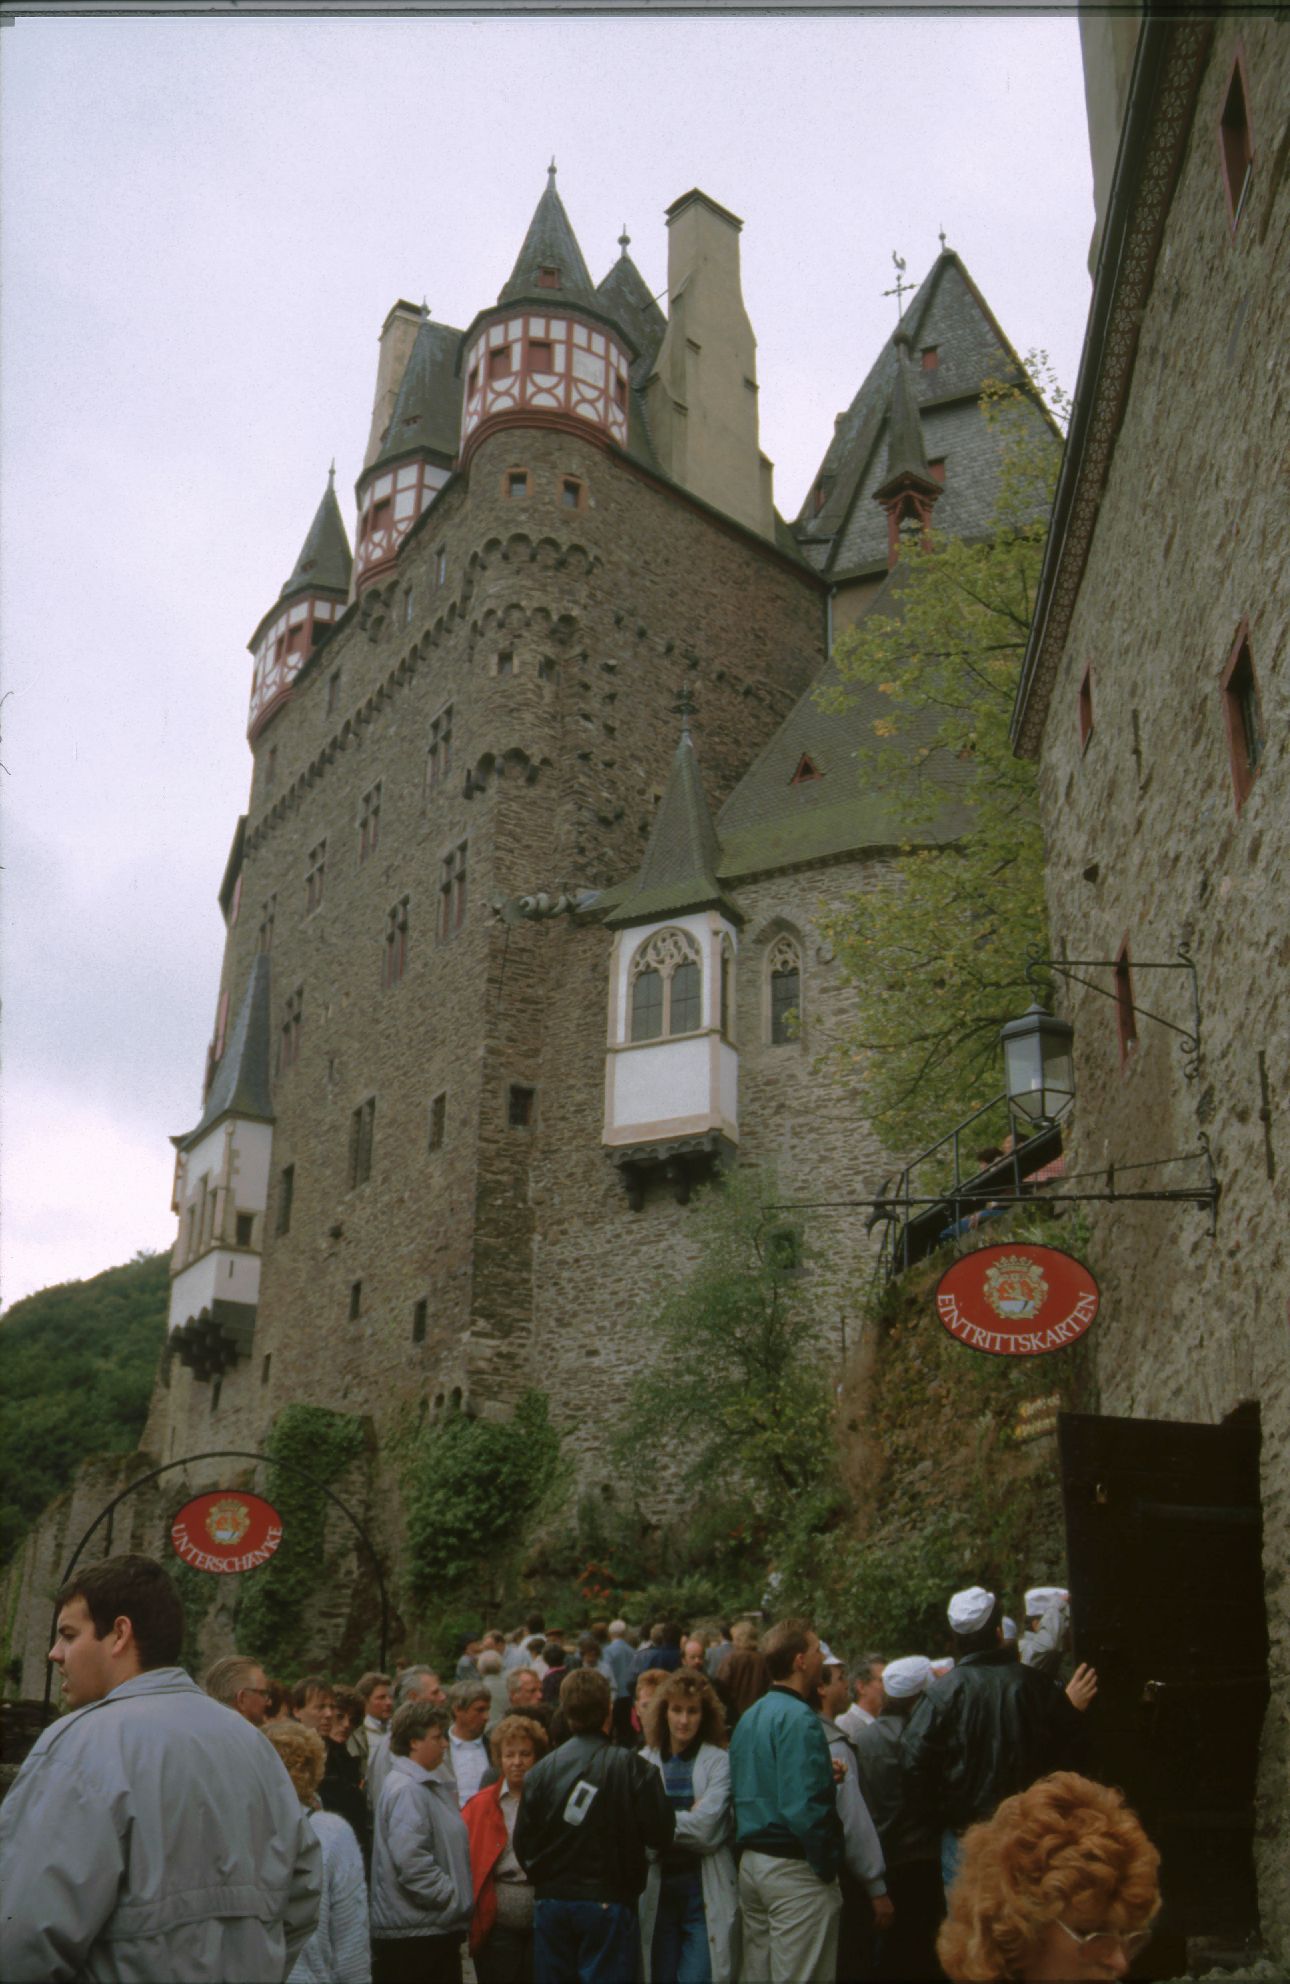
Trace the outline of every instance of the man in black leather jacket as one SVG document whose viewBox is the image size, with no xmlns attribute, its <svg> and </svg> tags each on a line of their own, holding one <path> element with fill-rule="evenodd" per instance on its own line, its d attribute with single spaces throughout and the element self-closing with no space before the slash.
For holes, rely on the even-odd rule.
<svg viewBox="0 0 1290 1984">
<path fill-rule="evenodd" d="M 901 1743 L 904 1806 L 912 1817 L 935 1826 L 942 1832 L 942 1869 L 947 1888 L 957 1868 L 959 1837 L 969 1825 L 990 1815 L 1001 1800 L 1053 1771 L 1082 1767 L 1085 1747 L 1081 1713 L 1096 1691 L 1096 1674 L 1081 1666 L 1065 1692 L 1052 1679 L 1021 1663 L 1002 1637 L 1002 1603 L 978 1586 L 951 1599 L 949 1613 L 957 1661 L 951 1672 L 931 1683 L 907 1724 Z"/>
<path fill-rule="evenodd" d="M 599 1670 L 574 1669 L 561 1684 L 560 1706 L 573 1735 L 532 1769 L 525 1780 L 514 1836 L 514 1849 L 534 1888 L 534 1984 L 622 1984 L 639 1970 L 638 1900 L 646 1881 L 646 1848 L 662 1851 L 672 1839 L 676 1821 L 659 1773 L 635 1753 L 609 1744 L 612 1699 L 609 1681 Z"/>
</svg>

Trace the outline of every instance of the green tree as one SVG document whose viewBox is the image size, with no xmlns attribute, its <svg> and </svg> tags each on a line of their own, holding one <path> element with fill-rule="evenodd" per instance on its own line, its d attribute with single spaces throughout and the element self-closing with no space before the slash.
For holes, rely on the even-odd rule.
<svg viewBox="0 0 1290 1984">
<path fill-rule="evenodd" d="M 634 1382 L 615 1443 L 621 1460 L 638 1472 L 651 1458 L 679 1456 L 685 1484 L 702 1493 L 705 1508 L 728 1497 L 739 1510 L 745 1531 L 773 1542 L 788 1520 L 826 1513 L 834 1488 L 831 1404 L 825 1379 L 807 1340 L 809 1280 L 804 1273 L 804 1240 L 799 1228 L 775 1210 L 776 1189 L 770 1174 L 741 1168 L 721 1179 L 694 1214 L 700 1264 L 636 1318 L 635 1329 L 648 1343 L 648 1369 Z"/>
<path fill-rule="evenodd" d="M 568 1487 L 569 1470 L 561 1455 L 560 1435 L 550 1422 L 546 1395 L 530 1389 L 521 1396 L 510 1421 L 478 1420 L 456 1409 L 440 1426 L 420 1429 L 406 1441 L 402 1455 L 408 1541 L 411 1546 L 413 1595 L 422 1599 L 445 1588 L 471 1587 L 472 1595 L 491 1581 L 498 1559 L 516 1553 L 543 1509 Z"/>
<path fill-rule="evenodd" d="M 980 405 L 1001 461 L 997 499 L 988 538 L 972 541 L 930 534 L 928 542 L 903 544 L 896 581 L 885 602 L 836 644 L 840 687 L 828 692 L 835 709 L 859 694 L 873 705 L 874 746 L 862 755 L 861 776 L 884 795 L 902 834 L 897 881 L 851 898 L 830 920 L 827 932 L 858 998 L 858 1024 L 846 1051 L 863 1064 L 872 1121 L 893 1149 L 920 1143 L 991 1098 L 1001 1086 L 997 1031 L 1034 997 L 1023 973 L 1028 945 L 1044 946 L 1043 848 L 1032 763 L 1012 755 L 1009 723 L 1029 630 L 1061 449 L 1057 434 L 1029 391 L 1015 385 L 989 384 Z M 1050 381 L 1049 396 L 1060 407 L 1063 397 Z"/>
</svg>

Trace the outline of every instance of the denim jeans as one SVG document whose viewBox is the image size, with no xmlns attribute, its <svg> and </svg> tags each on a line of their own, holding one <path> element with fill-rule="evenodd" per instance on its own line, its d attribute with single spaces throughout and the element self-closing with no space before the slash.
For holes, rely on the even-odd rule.
<svg viewBox="0 0 1290 1984">
<path fill-rule="evenodd" d="M 947 1897 L 950 1889 L 957 1875 L 962 1851 L 960 1836 L 947 1828 L 942 1834 L 940 1861 L 943 1886 Z"/>
<path fill-rule="evenodd" d="M 640 1941 L 637 1908 L 619 1903 L 538 1898 L 534 1907 L 534 1984 L 636 1984 L 640 1967 Z"/>
<path fill-rule="evenodd" d="M 712 1984 L 709 1944 L 700 1877 L 696 1873 L 671 1881 L 665 1876 L 661 1883 L 650 1960 L 650 1976 L 655 1984 Z"/>
</svg>

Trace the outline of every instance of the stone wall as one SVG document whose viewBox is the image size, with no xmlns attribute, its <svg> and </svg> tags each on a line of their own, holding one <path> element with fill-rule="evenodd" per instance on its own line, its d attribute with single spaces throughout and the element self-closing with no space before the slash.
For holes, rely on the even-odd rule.
<svg viewBox="0 0 1290 1984">
<path fill-rule="evenodd" d="M 1105 1293 L 1096 1346 L 1102 1410 L 1117 1415 L 1215 1422 L 1249 1399 L 1262 1409 L 1264 1549 L 1272 1660 L 1272 1702 L 1265 1727 L 1260 1852 L 1265 1931 L 1290 1947 L 1290 1885 L 1283 1845 L 1290 1760 L 1290 1485 L 1283 1460 L 1290 1437 L 1289 1254 L 1285 1190 L 1290 1086 L 1290 831 L 1286 755 L 1290 614 L 1284 582 L 1290 539 L 1284 482 L 1286 281 L 1290 220 L 1283 182 L 1290 83 L 1290 43 L 1273 23 L 1218 24 L 1141 334 L 1132 387 L 1044 736 L 1042 775 L 1053 952 L 1075 958 L 1113 958 L 1128 938 L 1136 1002 L 1184 1027 L 1191 1025 L 1186 974 L 1145 969 L 1193 945 L 1203 1020 L 1200 1075 L 1186 1081 L 1177 1037 L 1141 1018 L 1137 1046 L 1121 1061 L 1114 1005 L 1089 991 L 1072 991 L 1078 1096 L 1070 1169 L 1131 1164 L 1193 1151 L 1207 1133 L 1222 1191 L 1215 1237 L 1190 1205 L 1097 1208 L 1089 1254 Z M 1246 804 L 1237 812 L 1220 680 L 1240 623 L 1247 617 L 1267 750 Z M 1218 124 L 1237 42 L 1244 44 L 1256 156 L 1253 183 L 1235 235 L 1229 224 L 1219 163 Z M 1122 1181 L 1148 1187 L 1178 1184 L 1204 1170 L 1177 1166 Z M 1091 666 L 1093 733 L 1080 749 L 1079 685 Z"/>
</svg>

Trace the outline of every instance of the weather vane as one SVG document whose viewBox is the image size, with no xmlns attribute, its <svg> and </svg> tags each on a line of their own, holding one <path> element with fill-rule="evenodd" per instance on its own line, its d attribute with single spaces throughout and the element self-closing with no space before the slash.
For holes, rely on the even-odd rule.
<svg viewBox="0 0 1290 1984">
<path fill-rule="evenodd" d="M 897 271 L 896 283 L 893 287 L 883 292 L 884 296 L 896 296 L 898 306 L 898 323 L 903 317 L 903 298 L 905 293 L 913 293 L 919 285 L 915 283 L 905 283 L 904 276 L 907 265 L 905 259 L 892 250 L 892 259 Z"/>
</svg>

